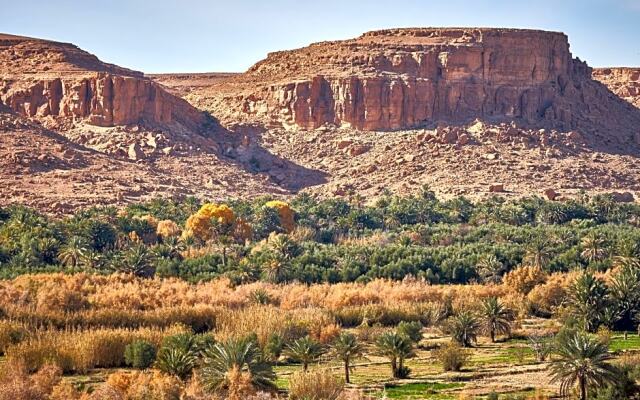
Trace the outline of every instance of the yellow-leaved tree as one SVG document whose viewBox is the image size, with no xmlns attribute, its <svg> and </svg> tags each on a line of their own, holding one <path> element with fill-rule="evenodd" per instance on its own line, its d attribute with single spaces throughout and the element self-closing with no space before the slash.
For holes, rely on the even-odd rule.
<svg viewBox="0 0 640 400">
<path fill-rule="evenodd" d="M 289 233 L 293 231 L 295 227 L 294 216 L 294 212 L 288 203 L 278 200 L 273 200 L 266 203 L 265 206 L 267 207 L 276 209 L 278 212 L 280 223 L 287 233 Z"/>
<path fill-rule="evenodd" d="M 211 239 L 214 235 L 214 228 L 218 227 L 225 231 L 232 227 L 236 219 L 233 211 L 228 205 L 224 204 L 206 203 L 195 213 L 186 220 L 184 236 L 193 236 L 204 241 Z M 214 222 L 218 224 L 216 226 Z"/>
<path fill-rule="evenodd" d="M 229 206 L 225 204 L 221 204 L 207 203 L 202 206 L 198 212 L 199 213 L 206 216 L 210 218 L 216 218 L 218 223 L 226 225 L 230 225 L 234 223 L 235 219 L 235 215 L 233 211 Z"/>
</svg>

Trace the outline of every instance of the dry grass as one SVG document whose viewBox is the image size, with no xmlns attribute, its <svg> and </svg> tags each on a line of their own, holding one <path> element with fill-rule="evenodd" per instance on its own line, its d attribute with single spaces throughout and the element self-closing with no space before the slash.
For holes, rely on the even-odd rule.
<svg viewBox="0 0 640 400">
<path fill-rule="evenodd" d="M 92 368 L 100 367 L 105 368 L 119 367 L 124 365 L 124 350 L 127 345 L 135 340 L 145 340 L 159 346 L 165 336 L 171 335 L 185 331 L 184 327 L 177 326 L 166 329 L 146 328 L 137 330 L 119 329 L 96 329 L 85 331 L 56 331 L 44 330 L 33 333 L 28 339 L 7 348 L 7 356 L 10 361 L 23 364 L 28 371 L 35 371 L 50 363 L 57 365 L 64 372 L 83 373 Z"/>
</svg>

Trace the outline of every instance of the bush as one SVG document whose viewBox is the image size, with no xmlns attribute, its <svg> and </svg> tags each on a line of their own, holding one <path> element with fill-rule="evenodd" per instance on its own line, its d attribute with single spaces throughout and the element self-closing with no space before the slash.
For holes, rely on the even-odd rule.
<svg viewBox="0 0 640 400">
<path fill-rule="evenodd" d="M 136 340 L 125 347 L 124 355 L 126 364 L 134 368 L 143 369 L 150 367 L 156 357 L 156 349 L 153 344 L 143 340 Z"/>
<path fill-rule="evenodd" d="M 26 338 L 28 334 L 28 330 L 21 324 L 9 321 L 0 321 L 0 355 L 4 355 L 9 346 L 14 345 L 20 342 Z"/>
<path fill-rule="evenodd" d="M 405 336 L 415 343 L 419 343 L 422 339 L 423 336 L 422 331 L 422 325 L 419 321 L 409 322 L 403 321 L 398 325 L 397 330 L 398 333 Z"/>
<path fill-rule="evenodd" d="M 457 343 L 452 341 L 436 350 L 434 350 L 434 356 L 442 365 L 444 371 L 460 371 L 461 369 L 468 360 L 470 356 L 469 352 Z"/>
<path fill-rule="evenodd" d="M 294 400 L 335 400 L 339 398 L 344 389 L 344 381 L 332 374 L 327 370 L 313 370 L 308 372 L 297 372 L 290 378 L 289 399 Z"/>
</svg>

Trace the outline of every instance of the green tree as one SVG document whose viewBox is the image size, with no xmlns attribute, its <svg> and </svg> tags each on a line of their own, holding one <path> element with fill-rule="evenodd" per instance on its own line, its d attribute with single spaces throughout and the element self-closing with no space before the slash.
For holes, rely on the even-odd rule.
<svg viewBox="0 0 640 400">
<path fill-rule="evenodd" d="M 615 382 L 617 372 L 615 368 L 607 362 L 611 357 L 605 344 L 584 333 L 578 332 L 561 336 L 554 348 L 553 352 L 556 357 L 552 359 L 550 369 L 552 381 L 560 383 L 561 393 L 566 396 L 570 394 L 571 390 L 577 386 L 580 400 L 587 400 L 588 389 L 601 387 L 608 383 Z"/>
<path fill-rule="evenodd" d="M 584 236 L 581 241 L 582 252 L 580 254 L 585 261 L 590 262 L 600 261 L 606 258 L 607 254 L 606 243 L 603 239 L 594 232 L 590 232 L 590 233 Z"/>
<path fill-rule="evenodd" d="M 536 238 L 526 248 L 524 257 L 523 262 L 525 265 L 541 269 L 545 269 L 551 259 L 550 243 L 544 239 Z"/>
<path fill-rule="evenodd" d="M 625 264 L 619 268 L 611 280 L 609 285 L 609 289 L 612 305 L 616 312 L 619 318 L 619 324 L 618 328 L 624 329 L 626 335 L 626 331 L 633 328 L 633 318 L 640 310 L 640 269 L 629 264 Z"/>
<path fill-rule="evenodd" d="M 492 343 L 495 342 L 496 334 L 510 334 L 511 330 L 511 321 L 513 321 L 513 312 L 507 308 L 495 297 L 486 298 L 482 303 L 482 308 L 480 314 L 480 321 L 482 329 L 490 338 Z"/>
<path fill-rule="evenodd" d="M 58 254 L 58 259 L 64 266 L 74 268 L 78 266 L 83 256 L 87 252 L 88 246 L 86 240 L 78 236 L 74 236 L 65 244 L 61 248 Z"/>
<path fill-rule="evenodd" d="M 499 283 L 501 280 L 502 274 L 504 271 L 504 265 L 495 255 L 491 254 L 481 258 L 476 266 L 476 269 L 481 280 L 485 283 Z"/>
<path fill-rule="evenodd" d="M 286 351 L 287 355 L 296 361 L 303 364 L 303 371 L 307 372 L 309 364 L 318 360 L 321 355 L 325 352 L 323 346 L 308 336 L 296 340 L 287 347 Z"/>
<path fill-rule="evenodd" d="M 608 304 L 608 291 L 606 286 L 603 281 L 597 278 L 589 272 L 583 272 L 569 287 L 567 293 L 567 303 L 569 310 L 573 316 L 582 322 L 582 326 L 585 331 L 593 332 L 597 329 L 603 318 L 603 314 Z"/>
<path fill-rule="evenodd" d="M 413 344 L 406 336 L 398 334 L 397 332 L 387 332 L 378 337 L 376 343 L 377 353 L 382 356 L 387 357 L 390 361 L 392 376 L 394 378 L 402 378 L 407 376 L 408 372 L 404 366 L 404 360 L 412 356 L 413 354 Z"/>
<path fill-rule="evenodd" d="M 403 321 L 398 324 L 397 329 L 398 333 L 407 337 L 414 343 L 419 343 L 422 339 L 423 336 L 422 331 L 423 325 L 418 321 L 409 322 L 407 321 Z"/>
<path fill-rule="evenodd" d="M 232 339 L 225 342 L 215 344 L 211 346 L 204 351 L 203 365 L 200 374 L 204 389 L 209 392 L 212 393 L 227 389 L 234 383 L 229 381 L 229 377 L 232 372 L 245 372 L 249 374 L 252 385 L 257 388 L 266 389 L 273 389 L 276 376 L 270 364 L 265 361 L 262 353 L 256 344 L 254 340 L 246 339 Z"/>
<path fill-rule="evenodd" d="M 136 368 L 142 369 L 147 368 L 153 363 L 156 357 L 156 349 L 152 344 L 144 340 L 136 340 L 126 346 L 125 349 L 124 356 L 126 364 Z"/>
<path fill-rule="evenodd" d="M 447 328 L 451 334 L 452 339 L 464 347 L 471 347 L 477 340 L 478 333 L 481 328 L 481 326 L 476 316 L 471 311 L 463 311 L 448 319 Z"/>
<path fill-rule="evenodd" d="M 342 332 L 335 341 L 333 345 L 333 350 L 335 354 L 344 364 L 345 382 L 350 384 L 350 364 L 353 359 L 362 356 L 364 349 L 362 345 L 358 341 L 355 335 L 347 332 Z"/>
<path fill-rule="evenodd" d="M 125 251 L 121 256 L 114 259 L 111 263 L 112 268 L 119 272 L 131 274 L 141 277 L 152 277 L 155 271 L 154 264 L 155 258 L 151 251 L 143 244 L 138 244 Z"/>
</svg>

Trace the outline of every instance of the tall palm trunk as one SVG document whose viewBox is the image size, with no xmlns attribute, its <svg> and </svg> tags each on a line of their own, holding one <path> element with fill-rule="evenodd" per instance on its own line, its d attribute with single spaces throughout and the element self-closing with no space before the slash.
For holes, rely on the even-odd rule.
<svg viewBox="0 0 640 400">
<path fill-rule="evenodd" d="M 392 374 L 393 378 L 397 378 L 398 373 L 397 372 L 397 361 L 395 357 L 391 360 L 391 364 Z"/>
<path fill-rule="evenodd" d="M 581 376 L 579 379 L 580 395 L 580 400 L 587 400 L 587 391 L 586 382 L 585 378 Z"/>
<path fill-rule="evenodd" d="M 344 362 L 345 381 L 345 383 L 349 384 L 350 382 L 350 374 L 349 365 L 349 361 L 347 358 Z"/>
</svg>

